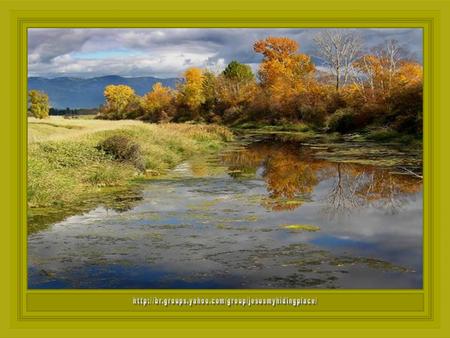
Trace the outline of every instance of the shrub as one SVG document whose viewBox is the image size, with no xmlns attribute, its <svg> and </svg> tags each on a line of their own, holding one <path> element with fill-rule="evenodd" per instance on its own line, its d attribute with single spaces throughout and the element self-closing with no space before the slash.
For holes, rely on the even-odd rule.
<svg viewBox="0 0 450 338">
<path fill-rule="evenodd" d="M 325 108 L 321 107 L 317 107 L 305 106 L 300 109 L 300 116 L 303 122 L 313 126 L 313 127 L 320 128 L 324 127 L 326 120 L 326 116 L 327 114 Z"/>
<path fill-rule="evenodd" d="M 338 93 L 334 92 L 336 93 L 331 94 L 327 102 L 326 103 L 326 110 L 328 113 L 332 113 L 339 109 L 345 108 L 347 105 L 345 99 L 342 94 Z"/>
<path fill-rule="evenodd" d="M 98 144 L 97 149 L 102 151 L 109 155 L 114 159 L 123 162 L 128 162 L 134 165 L 138 169 L 142 171 L 145 170 L 145 162 L 143 158 L 141 148 L 139 144 L 135 142 L 132 138 L 126 135 L 112 135 L 104 140 Z"/>
<path fill-rule="evenodd" d="M 358 128 L 362 128 L 366 126 L 375 122 L 382 123 L 387 113 L 387 108 L 385 104 L 375 103 L 364 103 L 358 110 L 358 114 L 356 114 L 356 123 Z"/>
<path fill-rule="evenodd" d="M 333 132 L 348 133 L 354 131 L 357 127 L 354 110 L 350 108 L 341 108 L 343 109 L 338 109 L 335 113 L 331 115 L 328 121 L 328 125 L 329 131 Z"/>
<path fill-rule="evenodd" d="M 241 118 L 242 118 L 243 114 L 240 106 L 233 106 L 228 108 L 224 111 L 223 117 L 223 121 L 227 123 L 235 122 Z"/>
<path fill-rule="evenodd" d="M 394 92 L 389 99 L 389 102 L 392 107 L 392 112 L 402 115 L 415 115 L 421 112 L 423 108 L 423 89 L 421 84 L 418 85 L 407 87 L 400 91 Z"/>
<path fill-rule="evenodd" d="M 391 125 L 391 127 L 397 131 L 410 134 L 414 134 L 421 135 L 422 133 L 422 126 L 423 122 L 422 119 L 421 114 L 414 115 L 410 114 L 411 115 L 400 115 L 396 117 L 394 121 Z"/>
</svg>

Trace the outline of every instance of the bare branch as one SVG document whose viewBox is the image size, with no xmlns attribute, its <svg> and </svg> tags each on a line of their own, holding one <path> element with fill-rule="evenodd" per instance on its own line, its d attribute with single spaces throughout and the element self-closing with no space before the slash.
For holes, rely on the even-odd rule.
<svg viewBox="0 0 450 338">
<path fill-rule="evenodd" d="M 336 78 L 336 90 L 339 90 L 341 86 L 347 84 L 352 70 L 352 64 L 359 56 L 361 51 L 362 45 L 361 39 L 355 34 L 350 31 L 342 29 L 326 29 L 317 34 L 314 39 L 317 46 L 317 51 L 319 56 L 329 68 L 331 72 Z"/>
</svg>

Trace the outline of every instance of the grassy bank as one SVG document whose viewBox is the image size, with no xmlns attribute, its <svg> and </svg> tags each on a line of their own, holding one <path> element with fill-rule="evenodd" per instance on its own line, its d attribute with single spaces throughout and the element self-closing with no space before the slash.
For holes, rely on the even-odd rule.
<svg viewBox="0 0 450 338">
<path fill-rule="evenodd" d="M 319 138 L 325 141 L 333 142 L 338 141 L 363 142 L 369 142 L 383 144 L 391 143 L 407 145 L 417 147 L 422 147 L 422 136 L 405 133 L 401 133 L 386 126 L 368 126 L 360 130 L 347 133 L 332 132 L 326 128 L 314 128 L 305 124 L 300 122 L 296 123 L 282 123 L 274 125 L 270 125 L 262 123 L 252 122 L 248 122 L 231 126 L 237 132 L 267 133 L 282 134 L 295 136 L 297 140 L 303 140 L 307 141 L 313 139 Z"/>
<path fill-rule="evenodd" d="M 30 207 L 42 207 L 75 203 L 86 195 L 100 191 L 107 187 L 120 187 L 128 184 L 134 179 L 151 175 L 157 175 L 174 166 L 195 153 L 202 152 L 216 151 L 227 141 L 231 140 L 233 135 L 227 128 L 214 125 L 166 124 L 146 124 L 139 121 L 109 121 L 76 119 L 72 120 L 55 117 L 43 120 L 29 119 L 28 172 L 28 201 Z"/>
</svg>

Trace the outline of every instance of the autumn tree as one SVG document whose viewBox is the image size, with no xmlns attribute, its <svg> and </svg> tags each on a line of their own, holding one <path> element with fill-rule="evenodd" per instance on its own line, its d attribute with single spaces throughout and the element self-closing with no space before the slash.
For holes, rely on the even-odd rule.
<svg viewBox="0 0 450 338">
<path fill-rule="evenodd" d="M 105 103 L 101 110 L 101 115 L 109 119 L 120 119 L 131 118 L 136 117 L 136 112 L 139 108 L 139 104 L 137 96 L 132 88 L 126 85 L 109 85 L 104 89 Z"/>
<path fill-rule="evenodd" d="M 110 119 L 139 118 L 155 122 L 166 121 L 201 121 L 211 123 L 235 123 L 258 120 L 267 123 L 287 123 L 301 121 L 317 129 L 326 127 L 330 131 L 349 132 L 358 130 L 370 124 L 391 128 L 399 131 L 420 134 L 422 121 L 422 86 L 423 70 L 421 64 L 409 59 L 396 41 L 390 40 L 362 55 L 361 39 L 349 29 L 325 29 L 313 38 L 317 46 L 317 53 L 330 71 L 317 71 L 309 55 L 301 53 L 297 41 L 284 37 L 269 37 L 255 42 L 252 49 L 263 56 L 256 79 L 250 67 L 235 60 L 231 61 L 221 73 L 195 68 L 187 69 L 176 89 L 165 87 L 160 83 L 155 84 L 150 92 L 139 98 L 131 87 L 123 85 L 111 85 L 104 88 L 105 102 L 98 117 Z M 40 113 L 38 108 L 29 108 L 37 117 Z M 34 102 L 38 96 L 34 93 Z"/>
<path fill-rule="evenodd" d="M 324 29 L 315 36 L 314 40 L 316 44 L 318 54 L 331 71 L 335 78 L 335 87 L 337 92 L 344 85 L 348 83 L 351 74 L 353 62 L 359 57 L 362 45 L 359 37 L 350 31 L 342 29 Z"/>
<path fill-rule="evenodd" d="M 36 118 L 42 119 L 48 117 L 50 108 L 48 95 L 42 91 L 34 90 L 30 90 L 28 94 L 29 112 Z"/>
<path fill-rule="evenodd" d="M 373 120 L 389 125 L 398 131 L 419 134 L 422 128 L 422 87 L 423 69 L 422 65 L 412 60 L 406 59 L 396 41 L 388 41 L 383 46 L 373 49 L 371 53 L 364 55 L 354 62 L 353 66 L 357 71 L 358 75 L 354 83 L 346 89 L 347 100 L 369 123 Z"/>
<path fill-rule="evenodd" d="M 164 86 L 159 82 L 154 84 L 151 91 L 144 95 L 141 101 L 141 106 L 144 114 L 143 118 L 150 121 L 155 122 L 166 122 L 170 120 L 173 114 L 173 101 L 174 95 L 172 89 Z"/>
<path fill-rule="evenodd" d="M 283 37 L 269 37 L 254 43 L 254 51 L 263 55 L 264 57 L 260 65 L 259 74 L 262 86 L 269 86 L 274 85 L 281 80 L 285 80 L 293 84 L 294 81 L 300 80 L 310 73 L 314 71 L 315 68 L 309 56 L 305 54 L 298 53 L 299 45 L 297 42 L 291 39 Z"/>
<path fill-rule="evenodd" d="M 201 105 L 205 102 L 205 97 L 203 91 L 203 86 L 204 76 L 203 71 L 199 68 L 192 67 L 185 71 L 183 75 L 183 82 L 178 87 L 178 93 L 177 100 L 179 108 L 183 109 L 186 114 L 188 119 L 195 120 L 200 119 L 200 109 Z"/>
<path fill-rule="evenodd" d="M 381 62 L 386 78 L 386 86 L 388 91 L 387 94 L 390 95 L 390 92 L 393 86 L 393 82 L 396 74 L 400 65 L 402 57 L 402 51 L 397 41 L 395 40 L 389 40 L 385 42 L 384 46 L 375 49 L 375 53 L 378 57 Z"/>
<path fill-rule="evenodd" d="M 254 51 L 263 55 L 258 74 L 262 86 L 270 98 L 271 106 L 271 110 L 276 110 L 283 117 L 291 117 L 295 110 L 293 98 L 300 92 L 306 89 L 305 83 L 309 76 L 314 72 L 315 68 L 309 56 L 298 52 L 299 46 L 297 42 L 291 39 L 283 37 L 269 37 L 254 43 Z"/>
<path fill-rule="evenodd" d="M 397 73 L 398 83 L 389 97 L 388 105 L 390 109 L 391 115 L 389 119 L 392 123 L 392 127 L 399 131 L 417 135 L 421 135 L 423 128 L 423 66 L 417 63 L 410 61 L 402 61 Z"/>
<path fill-rule="evenodd" d="M 366 101 L 370 100 L 386 102 L 395 91 L 401 91 L 407 86 L 416 85 L 422 83 L 422 66 L 416 62 L 402 59 L 392 51 L 387 50 L 374 54 L 368 54 L 363 56 L 354 62 L 353 67 L 358 71 L 359 76 L 356 82 L 357 88 L 363 96 Z"/>
</svg>

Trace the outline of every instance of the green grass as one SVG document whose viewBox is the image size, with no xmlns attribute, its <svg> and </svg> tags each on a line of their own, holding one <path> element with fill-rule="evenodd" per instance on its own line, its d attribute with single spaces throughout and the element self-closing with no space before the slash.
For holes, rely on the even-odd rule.
<svg viewBox="0 0 450 338">
<path fill-rule="evenodd" d="M 281 123 L 274 125 L 269 125 L 264 123 L 252 122 L 246 122 L 233 126 L 233 128 L 240 129 L 255 129 L 263 131 L 272 131 L 301 132 L 307 132 L 311 131 L 311 127 L 301 122 L 293 123 Z"/>
<path fill-rule="evenodd" d="M 421 135 L 413 135 L 399 132 L 388 127 L 383 127 L 371 125 L 351 133 L 344 133 L 327 131 L 310 126 L 302 122 L 290 123 L 289 122 L 272 125 L 262 122 L 251 122 L 239 123 L 231 127 L 237 132 L 244 131 L 256 134 L 275 134 L 298 141 L 307 141 L 319 138 L 324 142 L 339 142 L 343 141 L 360 142 L 373 142 L 382 144 L 385 143 L 394 143 L 417 147 L 421 147 L 422 144 Z"/>
<path fill-rule="evenodd" d="M 371 130 L 367 133 L 366 137 L 367 139 L 375 141 L 385 142 L 398 139 L 401 137 L 401 134 L 394 130 L 387 128 L 381 128 L 377 129 Z"/>
<path fill-rule="evenodd" d="M 402 133 L 387 127 L 377 127 L 373 128 L 369 128 L 359 135 L 362 141 L 366 141 L 367 140 L 379 143 L 396 143 L 415 146 L 421 146 L 422 143 L 420 137 L 414 135 Z"/>
<path fill-rule="evenodd" d="M 34 119 L 29 120 L 28 173 L 28 202 L 30 207 L 43 207 L 75 203 L 86 194 L 98 192 L 105 187 L 117 187 L 127 185 L 134 179 L 162 173 L 194 154 L 217 151 L 226 142 L 232 139 L 233 135 L 227 128 L 213 125 L 161 124 L 148 124 L 138 121 L 105 121 L 76 119 L 72 120 L 53 117 L 42 121 Z M 99 144 L 113 135 L 122 135 L 139 145 L 139 154 L 144 164 L 144 170 L 138 168 L 131 162 L 116 159 L 102 150 Z"/>
</svg>

